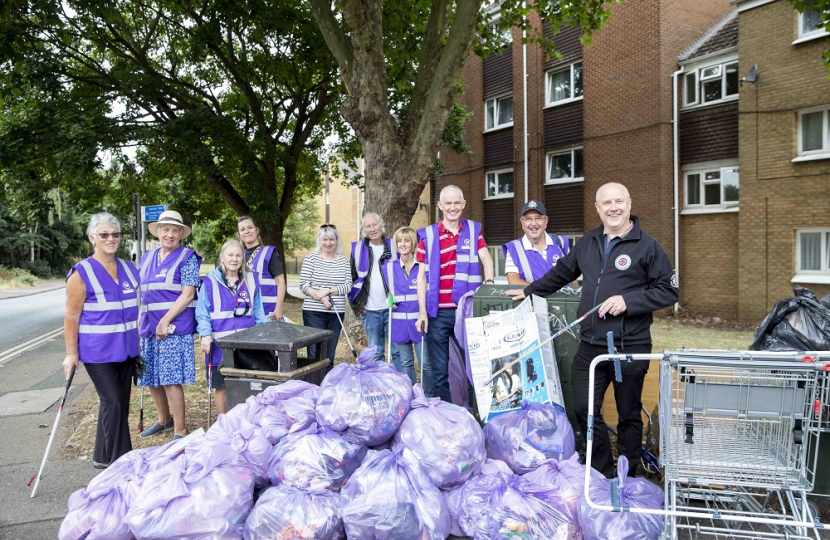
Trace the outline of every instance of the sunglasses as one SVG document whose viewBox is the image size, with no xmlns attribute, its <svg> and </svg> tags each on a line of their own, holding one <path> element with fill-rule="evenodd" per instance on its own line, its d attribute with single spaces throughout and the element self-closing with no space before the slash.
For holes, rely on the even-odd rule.
<svg viewBox="0 0 830 540">
<path fill-rule="evenodd" d="M 330 228 L 335 230 L 337 229 L 335 225 L 331 224 L 323 224 L 322 226 L 321 224 L 320 230 L 322 230 L 326 228 Z"/>
<path fill-rule="evenodd" d="M 111 237 L 114 239 L 118 239 L 121 237 L 121 233 L 119 232 L 108 233 L 104 232 L 106 233 L 96 233 L 96 237 L 97 236 L 102 239 L 106 240 Z"/>
</svg>

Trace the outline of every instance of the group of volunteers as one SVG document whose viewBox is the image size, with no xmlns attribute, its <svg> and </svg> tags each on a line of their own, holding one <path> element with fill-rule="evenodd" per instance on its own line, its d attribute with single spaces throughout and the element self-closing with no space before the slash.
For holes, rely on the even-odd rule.
<svg viewBox="0 0 830 540">
<path fill-rule="evenodd" d="M 179 244 L 192 232 L 177 212 L 167 211 L 148 228 L 162 246 L 144 254 L 137 269 L 129 262 L 116 258 L 121 228 L 117 217 L 105 213 L 92 216 L 87 232 L 95 253 L 72 268 L 67 276 L 66 346 L 65 373 L 83 361 L 101 400 L 93 465 L 102 469 L 131 449 L 128 422 L 131 377 L 143 371 L 136 383 L 148 388 L 158 411 L 158 420 L 140 434 L 143 438 L 173 429 L 174 439 L 187 435 L 182 384 L 195 384 L 194 333 L 199 333 L 201 350 L 208 356 L 218 412 L 228 410 L 223 378 L 218 369 L 223 352 L 212 344 L 215 339 L 272 320 L 282 320 L 286 285 L 282 261 L 274 247 L 260 245 L 257 226 L 249 216 L 238 218 L 238 238 L 222 244 L 217 268 L 199 280 L 200 256 Z M 438 203 L 443 219 L 417 231 L 403 226 L 387 238 L 382 217 L 372 211 L 363 215 L 360 239 L 352 244 L 350 260 L 342 254 L 342 241 L 335 225 L 326 223 L 318 230 L 316 248 L 304 258 L 300 273 L 303 325 L 333 331 L 325 351 L 332 367 L 347 303 L 361 320 L 370 346 L 377 346 L 376 360 L 382 360 L 387 342 L 396 368 L 416 383 L 415 358 L 421 369 L 421 381 L 426 395 L 451 402 L 449 374 L 451 341 L 455 343 L 456 311 L 463 296 L 494 280 L 494 266 L 479 223 L 462 217 L 466 202 L 461 188 L 450 184 L 441 190 Z M 581 343 L 573 363 L 575 413 L 584 433 L 588 431 L 588 367 L 593 357 L 607 352 L 606 333 L 612 330 L 617 351 L 628 353 L 650 352 L 652 312 L 678 301 L 677 281 L 668 255 L 654 238 L 641 230 L 638 219 L 631 215 L 631 197 L 624 185 L 609 182 L 598 189 L 595 203 L 602 225 L 588 233 L 571 249 L 567 238 L 547 232 L 548 216 L 544 204 L 531 199 L 521 208 L 522 237 L 502 246 L 508 283 L 525 287 L 505 292 L 516 301 L 532 294 L 547 296 L 580 278 L 583 286 L 578 316 L 601 304 L 596 316 L 581 325 Z M 636 465 L 642 432 L 641 395 L 648 362 L 623 363 L 623 383 L 616 383 L 612 372 L 602 368 L 596 372 L 595 391 L 601 396 L 613 382 L 619 418 L 618 449 Z M 610 477 L 613 473 L 611 448 L 598 402 L 593 412 L 595 468 Z M 307 354 L 319 360 L 315 346 Z"/>
</svg>

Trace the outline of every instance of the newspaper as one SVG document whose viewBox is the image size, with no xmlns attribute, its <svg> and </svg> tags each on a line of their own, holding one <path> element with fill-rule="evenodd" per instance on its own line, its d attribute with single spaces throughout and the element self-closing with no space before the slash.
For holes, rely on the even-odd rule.
<svg viewBox="0 0 830 540">
<path fill-rule="evenodd" d="M 552 342 L 523 357 L 550 336 L 548 321 L 547 305 L 544 299 L 534 296 L 525 300 L 514 309 L 502 312 L 495 312 L 483 317 L 466 319 L 467 342 L 474 388 L 479 415 L 483 422 L 493 417 L 519 408 L 522 400 L 553 404 L 564 411 L 564 401 Z M 490 381 L 492 375 L 519 358 L 523 358 Z"/>
</svg>

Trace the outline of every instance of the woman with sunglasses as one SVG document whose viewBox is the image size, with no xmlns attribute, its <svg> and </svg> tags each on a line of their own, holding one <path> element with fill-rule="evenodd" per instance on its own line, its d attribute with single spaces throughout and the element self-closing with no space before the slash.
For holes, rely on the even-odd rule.
<svg viewBox="0 0 830 540">
<path fill-rule="evenodd" d="M 219 257 L 219 266 L 204 278 L 199 292 L 196 310 L 197 329 L 201 339 L 201 350 L 206 355 L 211 354 L 211 371 L 212 387 L 215 391 L 215 402 L 218 413 L 225 413 L 228 411 L 224 379 L 218 369 L 222 362 L 223 352 L 221 348 L 213 347 L 214 340 L 263 323 L 267 321 L 263 308 L 260 291 L 256 284 L 253 274 L 245 271 L 243 245 L 237 240 L 228 240 L 221 247 Z"/>
<path fill-rule="evenodd" d="M 72 267 L 67 276 L 66 299 L 66 310 L 64 323 L 66 351 L 63 367 L 67 381 L 73 369 L 82 361 L 99 397 L 98 423 L 93 456 L 93 467 L 103 469 L 132 449 L 128 421 L 131 384 L 135 361 L 139 354 L 138 317 L 138 297 L 139 273 L 131 262 L 116 258 L 121 232 L 121 224 L 113 214 L 101 213 L 92 216 L 86 233 L 94 249 L 93 255 Z"/>
<path fill-rule="evenodd" d="M 193 251 L 179 244 L 192 233 L 192 229 L 185 224 L 179 212 L 169 210 L 162 213 L 157 221 L 148 225 L 148 231 L 160 241 L 160 248 L 144 253 L 139 264 L 141 281 L 141 314 L 139 330 L 142 354 L 146 367 L 145 375 L 137 381 L 138 385 L 148 388 L 156 406 L 158 420 L 139 434 L 143 438 L 174 429 L 173 439 L 183 438 L 187 433 L 183 384 L 195 384 L 195 356 L 193 335 L 196 331 L 195 306 L 196 289 L 200 282 L 199 271 L 202 258 Z"/>
<path fill-rule="evenodd" d="M 315 328 L 332 330 L 333 334 L 327 344 L 327 355 L 330 362 L 326 372 L 333 366 L 336 349 L 341 330 L 340 320 L 345 315 L 346 297 L 353 286 L 349 261 L 342 253 L 342 244 L 335 226 L 330 224 L 324 224 L 317 233 L 317 247 L 304 258 L 300 273 L 300 289 L 306 296 L 302 305 L 303 325 Z M 316 346 L 308 346 L 308 358 L 316 357 Z"/>
</svg>

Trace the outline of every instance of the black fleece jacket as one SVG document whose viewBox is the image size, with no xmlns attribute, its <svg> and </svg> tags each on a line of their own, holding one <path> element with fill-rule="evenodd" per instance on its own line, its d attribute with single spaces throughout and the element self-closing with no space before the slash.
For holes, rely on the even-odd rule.
<svg viewBox="0 0 830 540">
<path fill-rule="evenodd" d="M 633 226 L 626 236 L 617 241 L 611 248 L 609 255 L 603 265 L 604 239 L 602 226 L 587 233 L 565 257 L 560 259 L 555 266 L 542 277 L 524 288 L 525 295 L 549 296 L 581 275 L 583 279 L 582 297 L 577 311 L 580 316 L 612 296 L 622 295 L 627 310 L 618 316 L 607 315 L 601 320 L 596 313 L 580 324 L 582 340 L 594 345 L 605 345 L 607 331 L 613 331 L 615 346 L 620 347 L 651 344 L 650 327 L 653 320 L 652 312 L 672 305 L 679 297 L 677 282 L 670 259 L 660 244 L 650 235 L 640 230 L 639 220 L 632 215 Z"/>
</svg>

